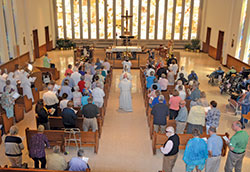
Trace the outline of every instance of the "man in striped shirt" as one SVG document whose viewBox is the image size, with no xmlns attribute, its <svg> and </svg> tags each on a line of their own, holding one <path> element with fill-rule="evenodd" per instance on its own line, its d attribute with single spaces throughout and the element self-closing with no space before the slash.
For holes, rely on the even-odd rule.
<svg viewBox="0 0 250 172">
<path fill-rule="evenodd" d="M 17 137 L 18 132 L 18 128 L 16 126 L 12 126 L 10 129 L 10 135 L 5 137 L 5 153 L 11 163 L 11 166 L 14 167 L 21 167 L 22 165 L 22 151 L 24 148 L 24 144 L 23 146 L 22 140 L 18 135 Z"/>
</svg>

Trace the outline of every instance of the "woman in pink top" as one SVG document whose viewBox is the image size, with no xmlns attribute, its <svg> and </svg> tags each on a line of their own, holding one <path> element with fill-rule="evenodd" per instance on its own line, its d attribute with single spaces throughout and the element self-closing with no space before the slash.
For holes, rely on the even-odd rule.
<svg viewBox="0 0 250 172">
<path fill-rule="evenodd" d="M 166 75 L 163 73 L 158 81 L 159 85 L 160 83 L 161 91 L 167 91 L 168 81 L 166 78 Z"/>
<path fill-rule="evenodd" d="M 169 119 L 172 120 L 170 119 L 175 119 L 178 114 L 179 109 L 179 105 L 182 100 L 180 96 L 179 98 L 179 92 L 176 90 L 173 91 L 173 96 L 170 98 L 169 103 L 170 115 Z"/>
</svg>

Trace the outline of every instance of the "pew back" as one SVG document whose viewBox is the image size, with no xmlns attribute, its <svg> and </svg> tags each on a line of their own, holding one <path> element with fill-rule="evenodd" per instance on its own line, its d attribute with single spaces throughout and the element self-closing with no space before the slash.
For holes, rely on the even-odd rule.
<svg viewBox="0 0 250 172">
<path fill-rule="evenodd" d="M 0 172 L 66 172 L 64 171 L 51 170 L 41 169 L 31 169 L 33 168 L 29 169 L 15 168 L 0 168 Z M 90 172 L 90 169 L 88 169 L 84 172 Z"/>
</svg>

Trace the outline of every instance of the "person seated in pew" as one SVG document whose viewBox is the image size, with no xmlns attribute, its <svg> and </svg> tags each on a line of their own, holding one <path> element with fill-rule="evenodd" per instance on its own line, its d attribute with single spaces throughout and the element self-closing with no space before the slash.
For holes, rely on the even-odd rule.
<svg viewBox="0 0 250 172">
<path fill-rule="evenodd" d="M 166 135 L 168 138 L 168 139 L 165 143 L 163 147 L 160 148 L 161 151 L 164 155 L 163 162 L 163 168 L 162 168 L 164 172 L 172 172 L 172 170 L 174 166 L 178 156 L 180 140 L 179 141 L 179 137 L 172 126 L 170 126 L 166 128 Z"/>
<path fill-rule="evenodd" d="M 164 99 L 164 97 L 165 96 L 161 95 L 159 97 L 159 103 L 153 106 L 151 113 L 153 116 L 154 131 L 157 132 L 160 130 L 162 134 L 163 132 L 164 134 L 165 128 L 166 130 L 167 120 L 166 118 L 169 114 L 169 109 L 167 105 L 163 103 Z"/>
<path fill-rule="evenodd" d="M 67 93 L 63 93 L 62 98 L 62 99 L 59 104 L 59 106 L 62 112 L 64 109 L 65 108 L 67 107 L 67 103 L 70 101 L 67 99 L 68 95 Z"/>
<path fill-rule="evenodd" d="M 49 113 L 48 109 L 44 106 L 43 99 L 39 99 L 36 105 L 35 110 L 35 111 L 38 116 L 38 125 L 43 125 L 45 129 L 46 130 L 50 130 L 49 120 L 48 119 Z"/>
<path fill-rule="evenodd" d="M 35 168 L 39 168 L 39 160 L 41 163 L 41 168 L 43 168 L 43 170 L 46 166 L 46 160 L 45 147 L 50 148 L 50 147 L 47 136 L 44 133 L 44 127 L 43 125 L 39 125 L 37 130 L 38 132 L 31 137 L 29 147 L 29 155 L 34 161 L 34 166 Z"/>
<path fill-rule="evenodd" d="M 8 158 L 11 164 L 11 167 L 14 168 L 18 168 L 22 167 L 22 151 L 24 148 L 24 146 L 22 142 L 22 139 L 18 134 L 19 131 L 17 126 L 12 126 L 10 129 L 10 134 L 5 137 L 5 142 L 4 140 L 5 148 L 5 154 Z"/>
<path fill-rule="evenodd" d="M 87 104 L 82 107 L 82 111 L 81 111 L 83 118 L 84 116 L 83 127 L 83 131 L 87 131 L 91 128 L 94 133 L 97 129 L 98 131 L 97 118 L 98 117 L 100 112 L 99 113 L 99 108 L 94 104 L 93 103 L 93 99 L 94 98 L 90 97 L 87 99 L 88 103 L 89 104 Z"/>
<path fill-rule="evenodd" d="M 186 70 L 185 72 L 185 67 L 183 66 L 181 66 L 180 70 L 177 75 L 176 80 L 177 81 L 180 77 L 181 72 L 183 74 L 185 79 L 189 78 L 188 77 Z"/>
<path fill-rule="evenodd" d="M 77 86 L 74 87 L 73 97 L 74 107 L 80 107 L 81 106 L 81 102 L 82 94 L 83 93 L 79 92 L 79 87 Z"/>
<path fill-rule="evenodd" d="M 180 77 L 178 78 L 177 82 L 180 81 L 182 82 L 182 85 L 188 85 L 188 80 L 185 78 L 183 73 L 180 73 Z"/>
<path fill-rule="evenodd" d="M 93 100 L 97 106 L 98 108 L 102 108 L 104 102 L 103 97 L 104 99 L 105 94 L 102 88 L 100 87 L 102 86 L 101 83 L 97 82 L 96 87 L 97 88 L 94 88 L 92 92 Z"/>
<path fill-rule="evenodd" d="M 64 83 L 64 84 L 61 88 L 59 95 L 61 98 L 63 94 L 66 93 L 67 93 L 68 97 L 67 98 L 68 100 L 72 100 L 73 96 L 72 89 L 69 85 L 69 80 L 65 80 Z"/>
<path fill-rule="evenodd" d="M 162 73 L 163 74 L 167 75 L 167 70 L 164 66 L 164 64 L 161 64 L 159 69 L 157 70 L 156 74 L 158 78 L 162 77 Z"/>
<path fill-rule="evenodd" d="M 61 86 L 64 86 L 65 85 L 65 81 L 68 80 L 68 85 L 71 89 L 72 88 L 76 85 L 75 84 L 74 80 L 70 77 L 71 75 L 69 72 L 67 75 L 63 80 L 61 84 Z"/>
<path fill-rule="evenodd" d="M 188 82 L 193 81 L 198 81 L 198 77 L 194 70 L 192 70 L 190 74 L 188 76 Z"/>
<path fill-rule="evenodd" d="M 169 118 L 170 120 L 175 119 L 178 114 L 179 108 L 180 103 L 182 99 L 181 98 L 180 96 L 179 98 L 179 92 L 176 90 L 174 90 L 171 97 L 169 101 L 170 116 Z"/>
<path fill-rule="evenodd" d="M 88 167 L 89 169 L 89 167 L 88 163 L 83 159 L 85 159 L 84 155 L 84 151 L 83 149 L 79 149 L 77 153 L 77 157 L 74 157 L 70 160 L 69 165 L 69 171 L 82 171 L 82 172 L 84 171 L 85 172 Z"/>
<path fill-rule="evenodd" d="M 186 94 L 185 87 L 183 85 L 179 85 L 181 86 L 178 86 L 177 90 L 179 93 L 179 95 L 183 101 L 184 100 L 186 99 Z"/>
<path fill-rule="evenodd" d="M 159 78 L 158 82 L 161 88 L 162 93 L 163 92 L 167 91 L 168 81 L 166 78 L 166 75 L 163 73 L 162 73 L 160 78 Z"/>
<path fill-rule="evenodd" d="M 180 103 L 180 111 L 179 109 L 178 114 L 176 118 L 175 117 L 176 123 L 176 133 L 179 134 L 183 134 L 186 127 L 186 123 L 188 115 L 188 112 L 186 107 L 186 103 L 183 99 Z"/>
<path fill-rule="evenodd" d="M 88 90 L 84 90 L 83 95 L 81 99 L 81 103 L 82 107 L 87 104 L 88 104 L 88 100 L 87 102 L 88 98 L 92 95 L 91 94 Z M 94 105 L 94 102 L 93 103 Z"/>
<path fill-rule="evenodd" d="M 169 73 L 168 71 L 167 77 L 169 84 L 167 85 L 174 85 L 175 81 L 175 75 L 172 69 L 169 69 Z"/>
<path fill-rule="evenodd" d="M 73 108 L 73 101 L 70 101 L 67 103 L 67 107 L 63 109 L 62 114 L 61 112 L 62 120 L 63 124 L 65 128 L 76 128 L 76 122 L 77 116 L 75 110 Z"/>
<path fill-rule="evenodd" d="M 53 152 L 47 155 L 47 169 L 50 170 L 63 171 L 67 169 L 68 165 L 68 164 L 65 159 L 63 155 L 61 155 L 60 146 L 57 145 L 52 148 Z"/>
<path fill-rule="evenodd" d="M 183 157 L 183 161 L 185 162 L 186 166 L 186 172 L 192 172 L 195 168 L 197 172 L 201 172 L 205 167 L 206 160 L 208 157 L 207 144 L 204 139 L 200 138 L 199 137 L 200 134 L 198 129 L 193 129 L 192 134 L 193 134 L 193 138 L 189 140 L 186 146 Z"/>
<path fill-rule="evenodd" d="M 148 89 L 152 87 L 150 86 L 154 83 L 155 75 L 154 77 L 154 73 L 152 70 L 150 73 L 150 76 L 146 77 L 146 88 Z"/>
<path fill-rule="evenodd" d="M 70 75 L 74 72 L 72 70 L 72 66 L 73 65 L 69 64 L 67 70 L 66 70 L 64 75 L 66 76 L 64 77 L 67 77 L 69 73 Z"/>
<path fill-rule="evenodd" d="M 159 97 L 161 95 L 161 92 L 158 90 L 155 92 L 156 97 L 153 99 L 151 106 L 150 106 L 151 108 L 155 105 L 159 103 Z M 166 101 L 165 98 L 164 99 L 163 102 L 164 104 L 166 104 Z M 163 97 L 165 97 L 163 96 Z"/>
<path fill-rule="evenodd" d="M 51 112 L 50 115 L 56 116 L 58 115 L 57 113 L 57 109 L 59 101 L 56 95 L 53 90 L 54 88 L 52 84 L 50 82 L 47 87 L 48 91 L 43 94 L 43 100 L 46 107 L 48 111 L 54 111 L 54 113 Z"/>
</svg>

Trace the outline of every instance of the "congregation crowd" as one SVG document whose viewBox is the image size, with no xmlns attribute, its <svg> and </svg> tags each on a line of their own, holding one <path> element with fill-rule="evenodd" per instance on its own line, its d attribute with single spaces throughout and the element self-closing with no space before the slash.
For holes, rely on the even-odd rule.
<svg viewBox="0 0 250 172">
<path fill-rule="evenodd" d="M 146 86 L 148 99 L 148 103 L 151 109 L 151 114 L 153 117 L 153 127 L 155 132 L 166 133 L 168 139 L 161 148 L 161 152 L 164 154 L 163 163 L 163 171 L 168 172 L 172 171 L 178 155 L 179 149 L 180 139 L 178 135 L 183 134 L 192 134 L 193 138 L 188 141 L 184 152 L 183 161 L 186 163 L 186 172 L 197 171 L 202 171 L 204 168 L 206 172 L 218 172 L 219 170 L 223 145 L 223 141 L 222 137 L 218 136 L 216 132 L 219 126 L 221 113 L 217 106 L 216 100 L 213 100 L 208 103 L 205 92 L 199 89 L 199 83 L 198 76 L 193 70 L 189 75 L 185 70 L 183 65 L 179 70 L 177 59 L 172 55 L 167 61 L 166 67 L 161 57 L 156 63 L 153 57 L 149 57 L 147 65 L 144 74 L 146 78 Z M 241 171 L 243 159 L 244 158 L 249 136 L 243 129 L 242 123 L 239 121 L 235 121 L 232 125 L 232 129 L 236 132 L 231 138 L 230 140 L 225 138 L 224 142 L 228 145 L 229 150 L 225 167 L 225 172 L 231 172 L 234 168 L 237 172 Z M 250 103 L 250 86 L 248 83 L 243 102 L 246 103 Z M 167 126 L 167 119 L 171 120 L 175 120 L 176 125 L 176 129 L 172 126 Z M 207 140 L 199 137 L 202 133 L 210 136 Z M 246 115 L 250 110 L 242 112 Z M 214 71 L 211 75 L 215 75 Z"/>
<path fill-rule="evenodd" d="M 46 87 L 48 89 L 43 93 L 43 97 L 37 101 L 35 108 L 35 112 L 37 115 L 37 121 L 38 125 L 37 134 L 34 134 L 31 138 L 29 146 L 29 157 L 33 159 L 35 168 L 46 168 L 52 170 L 86 171 L 89 167 L 82 149 L 79 149 L 77 153 L 77 157 L 73 157 L 68 163 L 60 153 L 60 146 L 57 145 L 52 148 L 53 152 L 46 156 L 45 148 L 51 148 L 48 139 L 44 133 L 44 130 L 50 130 L 49 116 L 61 116 L 64 128 L 71 129 L 76 128 L 76 122 L 79 112 L 77 115 L 77 110 L 79 110 L 80 114 L 83 118 L 83 131 L 91 131 L 95 132 L 98 128 L 97 119 L 100 115 L 99 109 L 103 107 L 105 94 L 103 89 L 104 89 L 105 80 L 111 69 L 110 63 L 106 60 L 101 62 L 98 58 L 95 63 L 92 59 L 90 59 L 84 63 L 82 62 L 77 63 L 73 66 L 69 65 L 65 72 L 65 77 L 62 81 L 61 85 L 57 85 L 54 81 L 49 82 Z M 22 138 L 18 136 L 18 127 L 15 125 L 10 128 L 10 134 L 5 137 L 5 153 L 9 160 L 12 167 L 24 167 L 28 165 L 22 162 L 22 151 L 24 148 Z M 6 102 L 6 106 L 2 102 L 2 107 L 11 114 L 6 116 L 10 117 L 14 115 L 13 111 L 14 99 L 12 98 L 13 92 L 17 91 L 16 87 L 18 79 L 12 80 L 7 79 L 6 84 L 3 88 L 4 93 L 1 99 Z M 5 100 L 5 95 L 13 101 L 13 104 Z M 31 98 L 32 95 L 24 91 L 22 96 L 26 95 Z M 26 89 L 31 89 L 31 81 L 30 84 Z M 8 78 L 14 75 L 9 74 Z M 18 71 L 25 74 L 24 71 Z M 26 76 L 28 80 L 28 72 Z"/>
</svg>

